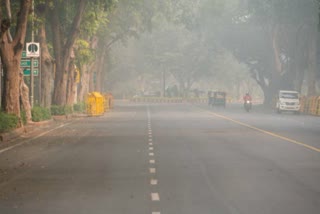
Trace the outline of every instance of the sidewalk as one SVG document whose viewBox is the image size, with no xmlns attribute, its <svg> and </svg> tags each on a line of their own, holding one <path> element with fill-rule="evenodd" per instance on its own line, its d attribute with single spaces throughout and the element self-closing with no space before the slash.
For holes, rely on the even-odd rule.
<svg viewBox="0 0 320 214">
<path fill-rule="evenodd" d="M 71 115 L 65 116 L 67 115 L 59 116 L 53 116 L 51 120 L 44 121 L 38 122 L 33 122 L 24 126 L 24 127 L 19 128 L 12 130 L 8 132 L 0 133 L 0 149 L 2 149 L 12 145 L 13 144 L 17 141 L 22 140 L 28 139 L 38 135 L 44 132 L 55 128 L 59 126 L 68 122 L 70 122 L 78 118 L 84 117 L 87 115 L 76 114 L 75 115 Z"/>
</svg>

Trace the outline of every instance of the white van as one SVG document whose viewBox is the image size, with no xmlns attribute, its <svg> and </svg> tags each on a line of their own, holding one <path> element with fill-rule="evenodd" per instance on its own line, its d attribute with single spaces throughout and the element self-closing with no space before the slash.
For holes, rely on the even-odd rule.
<svg viewBox="0 0 320 214">
<path fill-rule="evenodd" d="M 277 112 L 280 113 L 284 111 L 288 111 L 293 112 L 297 114 L 299 114 L 300 110 L 300 97 L 298 92 L 296 91 L 294 91 L 280 90 L 277 97 L 276 106 Z"/>
</svg>

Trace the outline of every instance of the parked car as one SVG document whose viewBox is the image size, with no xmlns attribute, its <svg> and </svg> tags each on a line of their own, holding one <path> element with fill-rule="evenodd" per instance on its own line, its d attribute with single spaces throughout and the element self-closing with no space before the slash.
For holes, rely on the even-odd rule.
<svg viewBox="0 0 320 214">
<path fill-rule="evenodd" d="M 296 113 L 297 115 L 300 111 L 300 97 L 299 92 L 295 91 L 280 90 L 278 93 L 276 100 L 276 109 L 278 113 L 282 113 L 283 111 L 292 112 Z"/>
</svg>

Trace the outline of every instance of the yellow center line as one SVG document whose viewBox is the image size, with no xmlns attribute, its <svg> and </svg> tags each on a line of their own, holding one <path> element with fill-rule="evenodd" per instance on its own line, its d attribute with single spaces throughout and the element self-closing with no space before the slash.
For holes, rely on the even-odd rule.
<svg viewBox="0 0 320 214">
<path fill-rule="evenodd" d="M 225 116 L 215 113 L 207 111 L 204 112 L 206 112 L 216 117 L 224 119 L 240 125 L 257 131 L 274 137 L 278 138 L 291 143 L 304 147 L 309 149 L 320 153 L 320 149 L 309 145 L 292 139 L 288 138 L 272 132 L 264 130 L 248 124 L 241 122 Z M 204 111 L 203 109 L 201 110 Z"/>
</svg>

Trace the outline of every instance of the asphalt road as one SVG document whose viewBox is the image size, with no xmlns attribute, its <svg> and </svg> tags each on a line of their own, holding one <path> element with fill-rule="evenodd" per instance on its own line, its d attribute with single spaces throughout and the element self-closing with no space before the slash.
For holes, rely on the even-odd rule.
<svg viewBox="0 0 320 214">
<path fill-rule="evenodd" d="M 116 104 L 116 109 L 102 117 L 82 119 L 46 130 L 40 136 L 36 135 L 31 139 L 22 139 L 8 150 L 0 149 L 0 214 L 44 214 L 206 214 L 320 214 L 320 118 L 301 115 L 267 113 L 254 109 L 249 113 L 244 112 L 241 106 L 234 106 L 223 109 L 212 109 L 204 105 L 176 104 L 137 104 L 121 102 Z"/>
</svg>

